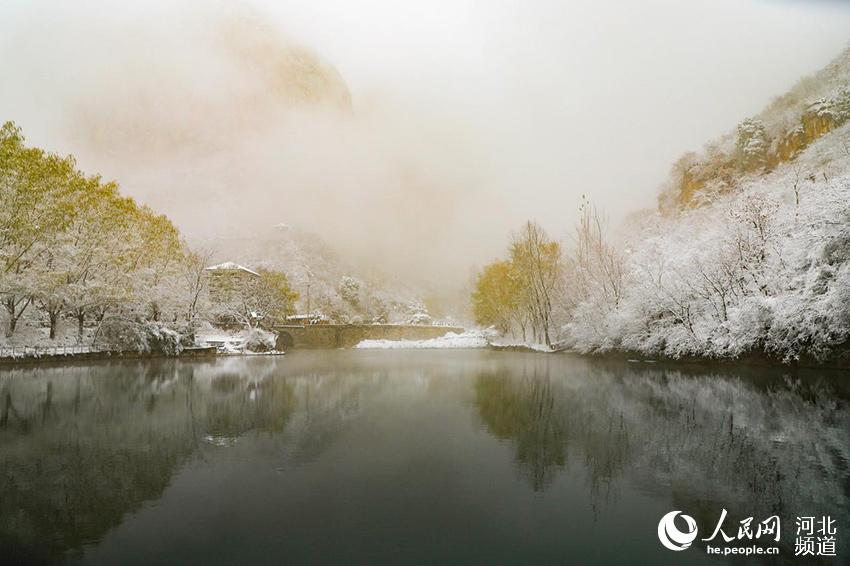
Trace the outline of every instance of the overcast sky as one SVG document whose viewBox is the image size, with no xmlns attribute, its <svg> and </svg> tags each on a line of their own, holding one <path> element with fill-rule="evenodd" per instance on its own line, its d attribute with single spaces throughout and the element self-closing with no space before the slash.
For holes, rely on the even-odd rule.
<svg viewBox="0 0 850 566">
<path fill-rule="evenodd" d="M 510 232 L 526 218 L 536 218 L 557 237 L 568 233 L 583 192 L 616 219 L 633 210 L 653 206 L 657 190 L 675 157 L 733 128 L 740 119 L 757 112 L 801 77 L 826 65 L 850 40 L 850 2 L 757 0 L 561 0 L 487 1 L 313 0 L 233 2 L 80 2 L 5 0 L 0 8 L 0 120 L 16 120 L 32 144 L 79 156 L 81 167 L 117 179 L 127 192 L 169 214 L 189 235 L 224 225 L 279 221 L 307 227 L 325 223 L 329 241 L 356 257 L 373 253 L 399 265 L 437 272 L 485 262 L 502 249 Z M 188 116 L 197 105 L 175 106 L 166 118 L 206 132 L 197 122 L 218 120 L 228 103 L 220 92 L 243 80 L 208 62 L 209 46 L 198 39 L 198 29 L 242 12 L 260 19 L 288 42 L 308 47 L 337 69 L 351 92 L 356 122 L 338 130 L 329 117 L 302 116 L 273 133 L 251 134 L 249 142 L 233 141 L 227 150 L 185 160 L 136 159 L 89 147 L 79 134 L 76 113 L 114 115 L 125 105 L 142 106 L 134 92 L 194 91 L 192 100 L 217 101 L 207 116 Z M 153 113 L 172 103 L 165 94 L 145 98 Z M 376 189 L 413 177 L 416 189 Z M 204 193 L 219 205 L 191 206 Z M 334 148 L 310 167 L 303 166 L 329 145 Z M 232 215 L 235 208 L 248 210 L 244 216 Z M 435 235 L 427 246 L 422 237 Z"/>
</svg>

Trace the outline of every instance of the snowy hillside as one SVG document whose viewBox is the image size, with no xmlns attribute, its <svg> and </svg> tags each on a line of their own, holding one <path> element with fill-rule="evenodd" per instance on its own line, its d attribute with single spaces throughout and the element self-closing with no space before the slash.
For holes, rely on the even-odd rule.
<svg viewBox="0 0 850 566">
<path fill-rule="evenodd" d="M 709 142 L 701 151 L 686 153 L 673 165 L 669 179 L 664 185 L 660 199 L 661 209 L 672 210 L 678 208 L 704 205 L 722 195 L 740 190 L 751 174 L 760 175 L 772 171 L 783 164 L 797 160 L 808 147 L 822 137 L 838 129 L 850 120 L 850 46 L 818 73 L 801 80 L 785 94 L 777 98 L 760 114 L 743 120 L 735 129 L 719 139 Z"/>
<path fill-rule="evenodd" d="M 733 133 L 708 144 L 702 152 L 687 154 L 676 163 L 660 198 L 659 211 L 633 216 L 622 230 L 624 243 L 607 257 L 602 269 L 589 263 L 574 262 L 572 281 L 591 281 L 597 288 L 616 283 L 617 294 L 571 292 L 568 279 L 562 336 L 565 343 L 583 352 L 627 351 L 651 356 L 730 358 L 761 354 L 788 362 L 796 360 L 847 363 L 850 359 L 850 51 L 846 50 L 823 70 L 802 80 L 758 115 L 743 121 Z"/>
<path fill-rule="evenodd" d="M 676 358 L 689 356 L 725 358 L 760 352 L 783 360 L 811 359 L 822 361 L 846 357 L 850 331 L 850 122 L 821 136 L 794 159 L 777 165 L 771 172 L 751 172 L 738 178 L 736 190 L 705 196 L 705 206 L 680 208 L 674 214 L 653 213 L 630 237 L 623 256 L 625 278 L 624 293 L 615 304 L 589 298 L 578 306 L 563 329 L 567 343 L 583 352 L 622 350 Z"/>
</svg>

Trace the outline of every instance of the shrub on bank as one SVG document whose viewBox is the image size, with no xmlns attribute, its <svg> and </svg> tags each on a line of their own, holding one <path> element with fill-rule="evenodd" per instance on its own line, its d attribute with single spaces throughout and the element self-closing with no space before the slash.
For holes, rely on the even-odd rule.
<svg viewBox="0 0 850 566">
<path fill-rule="evenodd" d="M 106 351 L 153 353 L 172 356 L 180 353 L 183 349 L 181 337 L 179 333 L 157 322 L 141 322 L 120 318 L 107 319 L 101 324 L 93 345 L 98 349 Z"/>
<path fill-rule="evenodd" d="M 252 352 L 267 352 L 275 350 L 277 337 L 274 333 L 258 328 L 251 328 L 247 333 L 245 340 L 245 349 Z"/>
</svg>

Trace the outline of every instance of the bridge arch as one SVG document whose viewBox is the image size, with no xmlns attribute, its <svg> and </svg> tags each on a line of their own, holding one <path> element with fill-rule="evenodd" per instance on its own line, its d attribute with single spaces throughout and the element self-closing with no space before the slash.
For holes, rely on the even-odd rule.
<svg viewBox="0 0 850 566">
<path fill-rule="evenodd" d="M 279 331 L 277 336 L 276 343 L 276 349 L 279 351 L 285 351 L 290 349 L 294 347 L 295 343 L 293 337 L 289 332 L 283 331 Z"/>
</svg>

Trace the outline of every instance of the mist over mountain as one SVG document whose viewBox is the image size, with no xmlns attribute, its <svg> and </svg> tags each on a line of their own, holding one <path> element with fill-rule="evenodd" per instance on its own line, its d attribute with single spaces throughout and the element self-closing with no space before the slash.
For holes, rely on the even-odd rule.
<svg viewBox="0 0 850 566">
<path fill-rule="evenodd" d="M 315 233 L 360 270 L 404 274 L 407 283 L 463 282 L 471 263 L 488 241 L 472 239 L 465 211 L 478 210 L 487 217 L 482 227 L 497 219 L 498 199 L 484 197 L 477 177 L 475 152 L 463 132 L 463 125 L 408 113 L 385 100 L 363 98 L 355 105 L 345 79 L 328 59 L 272 24 L 265 13 L 244 6 L 197 13 L 182 3 L 166 9 L 167 18 L 144 12 L 129 22 L 130 28 L 100 27 L 96 37 L 85 34 L 87 24 L 71 21 L 58 32 L 84 54 L 77 77 L 53 103 L 64 111 L 58 123 L 61 142 L 50 147 L 70 147 L 83 168 L 117 179 L 126 193 L 170 217 L 188 238 L 208 238 L 218 234 L 247 234 L 256 227 L 273 227 L 283 218 L 295 228 Z"/>
</svg>

